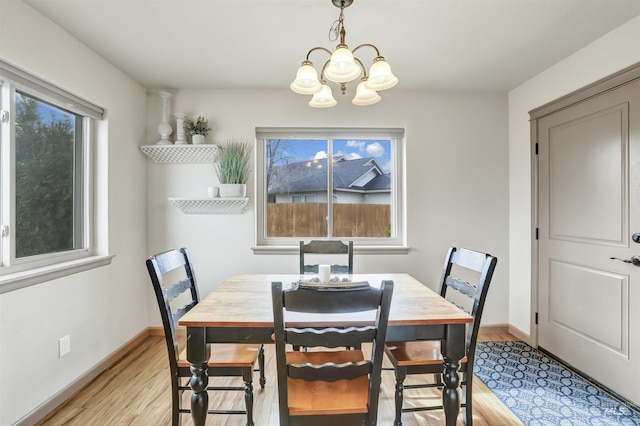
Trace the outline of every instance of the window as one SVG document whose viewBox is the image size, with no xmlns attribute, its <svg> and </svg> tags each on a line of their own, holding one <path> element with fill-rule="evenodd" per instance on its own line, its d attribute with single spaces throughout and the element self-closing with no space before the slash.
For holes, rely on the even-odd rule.
<svg viewBox="0 0 640 426">
<path fill-rule="evenodd" d="M 357 246 L 401 246 L 405 244 L 403 195 L 404 181 L 402 165 L 403 130 L 397 129 L 263 129 L 257 131 L 257 233 L 257 246 L 296 246 L 299 240 L 331 238 L 354 241 Z"/>
<path fill-rule="evenodd" d="M 2 235 L 0 276 L 83 258 L 94 254 L 90 196 L 92 131 L 96 120 L 102 119 L 103 110 L 4 62 L 0 61 L 0 108 L 2 112 L 0 139 L 1 152 L 0 165 L 0 202 L 2 206 L 0 217 Z"/>
<path fill-rule="evenodd" d="M 307 203 L 311 202 L 315 202 L 315 195 L 292 195 L 291 198 L 292 198 L 291 202 L 294 203 L 303 203 L 303 202 Z"/>
</svg>

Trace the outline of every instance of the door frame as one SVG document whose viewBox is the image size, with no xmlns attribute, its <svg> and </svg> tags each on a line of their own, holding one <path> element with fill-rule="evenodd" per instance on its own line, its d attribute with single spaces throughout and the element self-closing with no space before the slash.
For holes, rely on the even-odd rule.
<svg viewBox="0 0 640 426">
<path fill-rule="evenodd" d="M 539 164 L 537 151 L 538 135 L 538 120 L 548 115 L 634 81 L 640 79 L 640 61 L 619 71 L 532 110 L 529 111 L 530 121 L 530 152 L 532 176 L 531 183 L 532 224 L 531 229 L 531 297 L 530 326 L 528 343 L 534 347 L 538 348 L 538 328 L 536 320 L 538 309 L 539 279 L 538 275 L 539 259 L 539 247 L 537 235 L 539 224 Z"/>
</svg>

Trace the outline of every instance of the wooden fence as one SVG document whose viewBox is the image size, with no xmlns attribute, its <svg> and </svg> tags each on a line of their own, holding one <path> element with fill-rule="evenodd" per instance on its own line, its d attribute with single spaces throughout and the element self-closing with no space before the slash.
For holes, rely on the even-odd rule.
<svg viewBox="0 0 640 426">
<path fill-rule="evenodd" d="M 267 208 L 267 237 L 327 237 L 327 203 L 268 203 Z M 356 237 L 390 237 L 390 205 L 376 204 L 333 204 L 333 237 L 339 238 Z"/>
</svg>

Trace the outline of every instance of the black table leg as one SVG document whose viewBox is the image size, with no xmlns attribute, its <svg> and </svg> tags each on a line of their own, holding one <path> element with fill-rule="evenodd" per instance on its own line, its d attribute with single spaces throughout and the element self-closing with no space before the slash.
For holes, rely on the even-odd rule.
<svg viewBox="0 0 640 426">
<path fill-rule="evenodd" d="M 187 358 L 191 365 L 190 370 L 192 374 L 190 381 L 190 386 L 193 392 L 191 399 L 191 413 L 194 426 L 204 426 L 205 424 L 208 406 L 208 395 L 207 391 L 208 381 L 208 361 L 210 354 L 210 350 L 205 341 L 205 329 L 201 327 L 187 327 Z"/>
<path fill-rule="evenodd" d="M 444 367 L 443 378 L 444 383 L 443 398 L 443 404 L 447 426 L 455 426 L 460 407 L 460 396 L 459 392 L 460 382 L 460 378 L 458 372 L 461 360 L 465 354 L 465 337 L 466 326 L 463 324 L 447 325 L 446 339 L 441 346 Z"/>
</svg>

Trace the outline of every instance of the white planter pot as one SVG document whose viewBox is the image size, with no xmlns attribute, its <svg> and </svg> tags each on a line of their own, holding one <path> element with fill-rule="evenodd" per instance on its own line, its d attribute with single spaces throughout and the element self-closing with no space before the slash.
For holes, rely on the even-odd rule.
<svg viewBox="0 0 640 426">
<path fill-rule="evenodd" d="M 219 196 L 222 198 L 242 198 L 246 197 L 246 184 L 219 184 Z"/>
<path fill-rule="evenodd" d="M 195 134 L 193 135 L 192 136 L 192 144 L 205 144 L 205 135 Z"/>
</svg>

